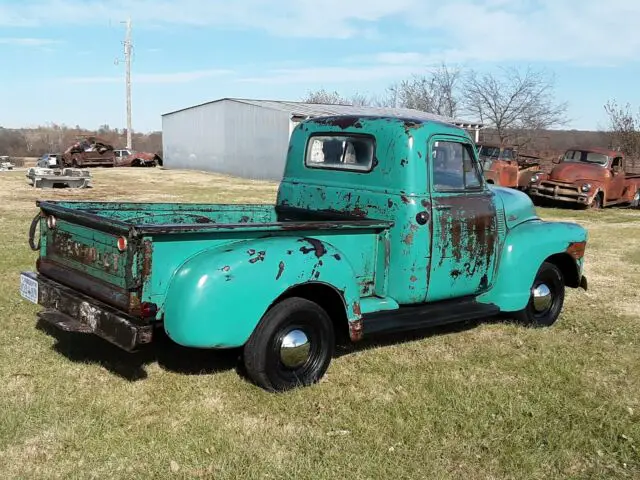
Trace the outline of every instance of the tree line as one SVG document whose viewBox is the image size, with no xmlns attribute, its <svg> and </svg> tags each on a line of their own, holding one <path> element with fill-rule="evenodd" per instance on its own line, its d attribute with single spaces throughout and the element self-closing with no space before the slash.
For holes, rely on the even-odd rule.
<svg viewBox="0 0 640 480">
<path fill-rule="evenodd" d="M 422 76 L 415 74 L 408 78 L 392 84 L 380 95 L 368 96 L 357 93 L 350 97 L 344 97 L 339 92 L 322 89 L 309 92 L 301 101 L 312 103 L 411 108 L 451 118 L 461 118 L 482 123 L 487 129 L 484 135 L 501 144 L 509 144 L 537 151 L 545 150 L 544 145 L 550 136 L 549 132 L 567 125 L 570 120 L 567 115 L 568 103 L 555 99 L 555 76 L 542 70 L 501 67 L 495 73 L 451 68 L 444 63 L 437 68 Z M 609 125 L 606 132 L 593 132 L 590 138 L 600 144 L 586 146 L 605 146 L 622 150 L 627 156 L 640 159 L 640 113 L 635 114 L 630 105 L 619 106 L 613 99 L 604 106 Z"/>
<path fill-rule="evenodd" d="M 61 153 L 76 142 L 79 136 L 93 135 L 98 137 L 110 144 L 115 148 L 124 148 L 126 144 L 126 129 L 111 128 L 106 124 L 95 130 L 84 129 L 79 126 L 71 127 L 65 125 L 49 124 L 33 128 L 11 129 L 0 127 L 0 155 L 8 155 L 12 157 L 39 157 L 46 153 Z M 133 132 L 132 138 L 133 149 L 155 153 L 162 151 L 162 132 L 140 133 Z"/>
</svg>

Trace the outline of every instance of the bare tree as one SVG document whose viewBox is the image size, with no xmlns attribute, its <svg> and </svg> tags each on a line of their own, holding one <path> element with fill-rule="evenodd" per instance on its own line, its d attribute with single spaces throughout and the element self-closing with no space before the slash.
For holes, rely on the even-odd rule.
<svg viewBox="0 0 640 480">
<path fill-rule="evenodd" d="M 604 109 L 608 116 L 610 125 L 610 139 L 612 148 L 619 148 L 629 157 L 636 159 L 640 158 L 640 111 L 635 114 L 632 112 L 630 104 L 623 106 L 618 105 L 616 100 L 606 102 Z"/>
<path fill-rule="evenodd" d="M 324 89 L 320 89 L 318 90 L 308 92 L 306 96 L 302 100 L 301 102 L 317 104 L 327 104 L 334 105 L 338 104 L 345 105 L 350 105 L 365 106 L 371 104 L 371 100 L 364 95 L 357 93 L 348 98 L 340 95 L 338 91 L 329 92 Z"/>
<path fill-rule="evenodd" d="M 467 114 L 473 116 L 486 125 L 494 128 L 501 143 L 514 142 L 522 145 L 528 143 L 537 131 L 559 126 L 567 122 L 566 116 L 567 103 L 556 103 L 553 94 L 554 80 L 541 72 L 528 69 L 522 72 L 516 69 L 504 68 L 499 76 L 489 73 L 479 74 L 471 70 L 464 80 L 462 97 Z"/>
<path fill-rule="evenodd" d="M 389 106 L 393 106 L 414 109 L 449 117 L 456 117 L 459 107 L 459 99 L 457 89 L 460 77 L 460 71 L 450 69 L 443 63 L 439 68 L 428 75 L 415 75 L 411 78 L 402 81 L 398 84 L 394 84 L 389 87 L 386 102 Z"/>
</svg>

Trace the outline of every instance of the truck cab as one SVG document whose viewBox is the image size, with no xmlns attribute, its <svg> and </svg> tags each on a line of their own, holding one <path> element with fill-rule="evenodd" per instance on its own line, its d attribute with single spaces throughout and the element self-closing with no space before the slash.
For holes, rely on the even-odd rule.
<svg viewBox="0 0 640 480">
<path fill-rule="evenodd" d="M 529 198 L 520 191 L 489 185 L 483 177 L 474 143 L 464 130 L 449 124 L 408 118 L 335 116 L 305 120 L 292 131 L 284 174 L 274 205 L 254 205 L 41 201 L 32 229 L 31 247 L 40 252 L 36 272 L 24 272 L 20 280 L 23 297 L 46 308 L 42 318 L 67 330 L 89 331 L 131 352 L 153 341 L 155 329 L 162 328 L 175 343 L 192 348 L 241 348 L 244 365 L 250 378 L 261 387 L 274 392 L 317 382 L 328 369 L 337 340 L 356 342 L 374 333 L 408 330 L 506 314 L 527 325 L 550 326 L 556 321 L 563 307 L 565 288 L 587 287 L 583 272 L 587 233 L 583 227 L 571 222 L 545 222 L 539 218 Z M 35 241 L 36 226 L 40 227 L 39 243 Z"/>
<path fill-rule="evenodd" d="M 555 166 L 547 176 L 542 177 L 531 185 L 529 194 L 534 198 L 567 204 L 575 204 L 586 207 L 597 209 L 612 205 L 629 204 L 637 204 L 640 199 L 640 175 L 634 175 L 626 173 L 624 153 L 618 151 L 599 148 L 582 148 L 576 147 L 566 151 L 564 155 L 554 162 Z"/>
<path fill-rule="evenodd" d="M 494 144 L 480 144 L 478 147 L 478 155 L 486 183 L 523 190 L 528 190 L 532 178 L 536 173 L 540 171 L 540 166 L 538 157 L 520 154 L 514 146 L 509 146 Z"/>
</svg>

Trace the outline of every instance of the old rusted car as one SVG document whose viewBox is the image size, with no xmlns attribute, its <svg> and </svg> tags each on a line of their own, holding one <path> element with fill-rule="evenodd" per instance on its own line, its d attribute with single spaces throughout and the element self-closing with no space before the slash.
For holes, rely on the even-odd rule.
<svg viewBox="0 0 640 480">
<path fill-rule="evenodd" d="M 65 150 L 62 155 L 62 165 L 68 167 L 92 167 L 96 166 L 113 167 L 115 158 L 114 153 L 113 146 L 104 140 L 94 136 L 91 135 L 79 137 L 77 142 Z"/>
<path fill-rule="evenodd" d="M 573 205 L 596 209 L 616 205 L 628 205 L 636 207 L 640 205 L 640 174 L 631 174 L 626 172 L 624 154 L 619 151 L 600 148 L 576 148 L 568 149 L 562 157 L 554 161 L 556 165 L 548 175 L 542 176 L 532 183 L 528 193 L 534 200 Z"/>
<path fill-rule="evenodd" d="M 43 308 L 40 317 L 61 329 L 95 334 L 130 352 L 152 343 L 161 328 L 171 340 L 186 347 L 205 349 L 241 348 L 245 372 L 256 384 L 271 392 L 317 383 L 329 367 L 337 341 L 358 342 L 369 335 L 485 318 L 503 312 L 525 325 L 547 327 L 555 323 L 563 307 L 565 288 L 587 287 L 583 272 L 588 233 L 584 227 L 572 222 L 547 222 L 539 218 L 529 197 L 520 191 L 490 185 L 483 179 L 473 141 L 464 129 L 439 122 L 408 118 L 336 116 L 304 120 L 292 132 L 282 181 L 274 204 L 200 204 L 67 201 L 39 201 L 28 243 L 39 253 L 34 271 L 21 273 L 20 295 Z"/>
<path fill-rule="evenodd" d="M 113 151 L 115 156 L 114 165 L 117 167 L 154 167 L 162 163 L 161 158 L 159 155 L 147 152 L 136 151 L 129 149 L 118 149 Z"/>
<path fill-rule="evenodd" d="M 521 154 L 512 146 L 486 144 L 478 145 L 478 154 L 483 170 L 484 177 L 488 183 L 506 187 L 515 188 L 521 190 L 527 190 L 530 185 L 532 177 L 537 173 L 541 171 L 540 163 L 536 161 L 540 159 L 534 156 Z"/>
</svg>

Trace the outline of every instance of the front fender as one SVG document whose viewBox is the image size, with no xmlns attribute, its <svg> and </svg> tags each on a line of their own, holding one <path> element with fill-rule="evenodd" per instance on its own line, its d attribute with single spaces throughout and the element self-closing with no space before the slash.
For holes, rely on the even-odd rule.
<svg viewBox="0 0 640 480">
<path fill-rule="evenodd" d="M 530 290 L 538 270 L 543 262 L 550 257 L 557 254 L 568 254 L 567 250 L 573 242 L 586 242 L 588 237 L 587 229 L 577 224 L 566 222 L 548 222 L 541 220 L 531 220 L 516 226 L 508 231 L 499 261 L 495 284 L 491 290 L 477 298 L 480 302 L 496 304 L 502 311 L 511 312 L 523 309 L 528 303 L 530 296 Z M 581 258 L 577 263 L 580 275 L 582 271 L 583 260 Z"/>
<path fill-rule="evenodd" d="M 359 309 L 359 293 L 355 272 L 343 253 L 327 242 L 299 237 L 279 236 L 242 241 L 203 251 L 186 261 L 177 271 L 168 287 L 165 305 L 164 326 L 166 332 L 173 341 L 184 346 L 203 348 L 229 348 L 242 346 L 246 342 L 263 315 L 274 301 L 291 287 L 309 282 L 317 282 L 327 284 L 337 290 L 343 297 L 348 321 L 355 321 L 360 318 Z"/>
</svg>

